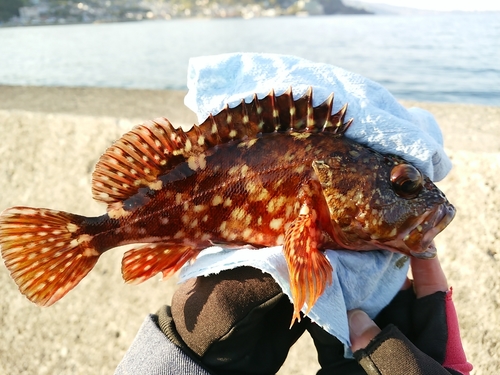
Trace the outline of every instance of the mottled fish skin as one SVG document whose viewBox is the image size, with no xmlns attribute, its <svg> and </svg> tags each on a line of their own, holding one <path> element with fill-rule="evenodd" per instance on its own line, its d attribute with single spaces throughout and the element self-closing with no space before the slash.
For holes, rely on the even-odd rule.
<svg viewBox="0 0 500 375">
<path fill-rule="evenodd" d="M 0 243 L 5 264 L 24 295 L 39 305 L 48 306 L 60 299 L 90 271 L 103 252 L 123 244 L 140 244 L 123 255 L 122 272 L 126 282 L 141 282 L 161 272 L 165 278 L 171 275 L 205 248 L 215 243 L 251 245 L 257 248 L 281 244 L 289 268 L 295 321 L 304 305 L 310 309 L 332 279 L 332 268 L 322 251 L 328 248 L 358 250 L 386 249 L 420 257 L 433 257 L 432 239 L 453 219 L 455 211 L 440 190 L 414 167 L 400 158 L 380 154 L 348 139 L 344 135 L 351 122 L 344 123 L 346 106 L 332 116 L 333 96 L 320 106 L 313 108 L 311 91 L 295 101 L 290 90 L 277 98 L 272 91 L 267 97 L 228 108 L 187 132 L 173 128 L 165 118 L 136 127 L 111 146 L 101 158 L 93 175 L 93 198 L 108 204 L 108 212 L 100 217 L 90 218 L 53 210 L 18 207 L 7 209 L 0 216 Z"/>
</svg>

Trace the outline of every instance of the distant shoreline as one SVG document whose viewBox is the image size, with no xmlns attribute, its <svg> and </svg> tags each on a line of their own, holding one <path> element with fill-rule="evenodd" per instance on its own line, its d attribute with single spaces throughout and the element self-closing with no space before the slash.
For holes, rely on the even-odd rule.
<svg viewBox="0 0 500 375">
<path fill-rule="evenodd" d="M 176 108 L 181 111 L 190 111 L 183 103 L 183 99 L 188 90 L 168 89 L 142 89 L 134 88 L 71 86 L 44 86 L 22 85 L 9 85 L 0 83 L 0 109 L 16 109 L 39 112 L 51 112 L 103 116 L 124 117 L 129 118 L 142 117 L 156 111 L 165 109 L 165 105 L 173 101 L 182 108 Z M 432 104 L 453 106 L 457 105 L 498 108 L 500 106 L 495 106 L 480 104 L 425 101 L 396 98 L 405 105 Z M 108 104 L 103 105 L 104 101 Z"/>
<path fill-rule="evenodd" d="M 463 15 L 500 14 L 500 11 L 428 11 L 422 10 L 411 13 L 346 13 L 324 14 L 284 14 L 273 16 L 256 16 L 252 17 L 234 16 L 221 17 L 207 16 L 179 17 L 135 20 L 131 19 L 115 20 L 111 21 L 103 20 L 88 22 L 67 22 L 61 23 L 57 22 L 51 23 L 27 24 L 19 24 L 8 22 L 0 22 L 0 28 L 36 27 L 43 26 L 61 26 L 84 25 L 98 25 L 103 24 L 126 23 L 155 22 L 160 21 L 189 20 L 225 19 L 238 19 L 245 20 L 263 18 L 300 17 L 319 17 L 358 16 L 399 17 L 426 16 Z"/>
<path fill-rule="evenodd" d="M 39 86 L 24 86 L 0 85 L 0 109 L 7 110 L 20 110 L 33 112 L 60 113 L 101 117 L 109 117 L 139 119 L 143 120 L 167 116 L 169 120 L 188 124 L 196 122 L 196 116 L 182 103 L 188 90 L 164 90 L 142 89 L 83 87 Z"/>
</svg>

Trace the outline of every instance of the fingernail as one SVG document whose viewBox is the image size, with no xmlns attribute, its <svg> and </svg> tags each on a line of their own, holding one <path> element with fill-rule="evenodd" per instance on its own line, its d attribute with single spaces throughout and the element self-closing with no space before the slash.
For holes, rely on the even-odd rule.
<svg viewBox="0 0 500 375">
<path fill-rule="evenodd" d="M 372 327 L 376 325 L 364 311 L 360 310 L 353 310 L 348 313 L 349 318 L 348 321 L 350 330 L 350 334 L 355 337 L 360 337 L 365 332 Z"/>
</svg>

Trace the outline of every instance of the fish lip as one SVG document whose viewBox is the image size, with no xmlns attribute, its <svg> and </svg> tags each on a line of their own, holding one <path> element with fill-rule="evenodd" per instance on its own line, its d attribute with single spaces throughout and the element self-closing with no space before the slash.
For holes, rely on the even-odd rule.
<svg viewBox="0 0 500 375">
<path fill-rule="evenodd" d="M 423 258 L 427 259 L 435 257 L 436 251 L 433 241 L 436 236 L 447 227 L 454 217 L 456 212 L 454 206 L 449 203 L 445 203 L 438 206 L 435 210 L 431 210 L 428 214 L 423 216 L 421 220 L 410 231 L 403 241 L 411 255 L 419 258 Z"/>
<path fill-rule="evenodd" d="M 432 241 L 425 251 L 421 252 L 415 252 L 411 250 L 410 249 L 410 254 L 416 258 L 423 259 L 432 259 L 436 257 L 437 253 L 437 249 L 434 243 L 434 241 Z"/>
</svg>

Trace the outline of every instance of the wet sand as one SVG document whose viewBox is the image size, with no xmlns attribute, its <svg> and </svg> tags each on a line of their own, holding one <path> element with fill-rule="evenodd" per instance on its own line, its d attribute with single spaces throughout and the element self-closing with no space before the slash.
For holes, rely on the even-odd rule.
<svg viewBox="0 0 500 375">
<path fill-rule="evenodd" d="M 123 133 L 141 121 L 161 116 L 167 117 L 175 125 L 190 125 L 197 120 L 183 104 L 184 92 L 85 88 L 61 88 L 0 86 L 0 182 L 0 211 L 15 204 L 64 210 L 90 216 L 102 214 L 105 208 L 92 200 L 90 190 L 90 175 L 101 153 Z M 500 188 L 500 107 L 448 104 L 403 102 L 408 106 L 417 105 L 432 112 L 443 129 L 446 148 L 454 164 L 454 170 L 439 185 L 458 210 L 457 217 L 436 240 L 440 257 L 453 289 L 465 349 L 469 359 L 475 366 L 474 375 L 500 373 Z M 38 308 L 18 292 L 4 265 L 0 264 L 0 374 L 111 374 L 133 339 L 145 316 L 169 302 L 177 284 L 175 278 L 161 283 L 156 278 L 138 286 L 125 285 L 121 279 L 120 263 L 123 250 L 117 250 L 105 254 L 90 274 L 72 292 L 50 308 Z M 313 374 L 318 368 L 315 351 L 310 339 L 305 334 L 293 348 L 280 374 Z"/>
</svg>

